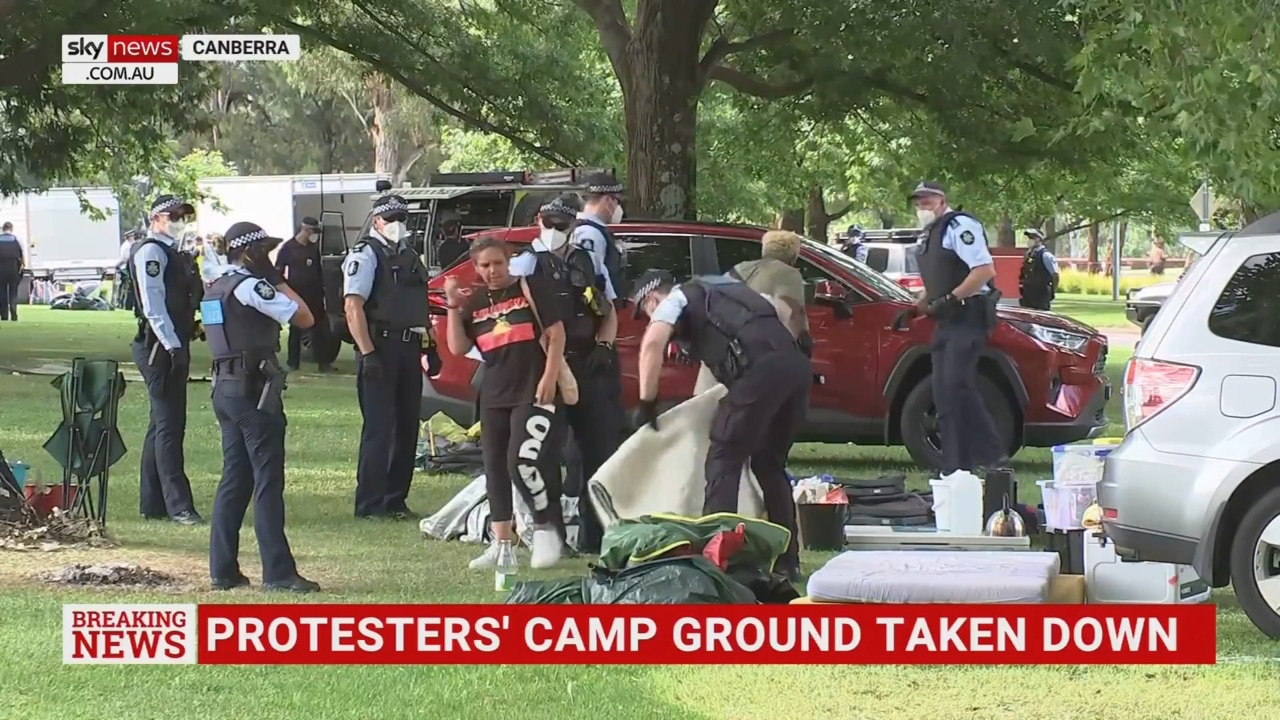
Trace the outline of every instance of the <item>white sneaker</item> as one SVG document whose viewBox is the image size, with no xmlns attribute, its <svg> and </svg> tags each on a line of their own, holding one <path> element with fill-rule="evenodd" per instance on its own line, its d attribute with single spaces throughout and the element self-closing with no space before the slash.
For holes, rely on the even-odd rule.
<svg viewBox="0 0 1280 720">
<path fill-rule="evenodd" d="M 495 569 L 498 563 L 499 551 L 499 545 L 497 541 L 493 541 L 482 554 L 471 561 L 469 565 L 470 569 Z"/>
<path fill-rule="evenodd" d="M 532 553 L 531 568 L 536 569 L 542 569 L 549 568 L 558 563 L 562 556 L 564 545 L 557 531 L 553 529 L 540 529 L 534 531 L 532 546 Z"/>
</svg>

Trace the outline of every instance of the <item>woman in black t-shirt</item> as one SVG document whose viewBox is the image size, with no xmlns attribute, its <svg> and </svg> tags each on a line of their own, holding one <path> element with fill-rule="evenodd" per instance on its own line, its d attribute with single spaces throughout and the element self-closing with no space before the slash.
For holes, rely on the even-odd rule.
<svg viewBox="0 0 1280 720">
<path fill-rule="evenodd" d="M 480 238 L 471 245 L 470 256 L 484 287 L 463 288 L 456 278 L 447 278 L 444 287 L 449 309 L 447 341 L 451 352 L 461 357 L 475 347 L 482 353 L 485 368 L 480 390 L 481 443 L 494 541 L 470 566 L 474 569 L 495 567 L 498 557 L 498 540 L 514 540 L 512 481 L 535 518 L 531 564 L 535 568 L 549 567 L 560 559 L 563 548 L 558 519 L 561 513 L 559 448 L 563 443 L 556 416 L 557 385 L 564 347 L 563 311 L 554 287 L 538 273 L 521 279 L 509 273 L 509 247 L 498 238 Z"/>
</svg>

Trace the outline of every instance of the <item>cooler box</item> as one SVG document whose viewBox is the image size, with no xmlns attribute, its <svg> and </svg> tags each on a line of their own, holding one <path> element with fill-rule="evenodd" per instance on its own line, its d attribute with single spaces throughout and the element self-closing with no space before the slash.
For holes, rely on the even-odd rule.
<svg viewBox="0 0 1280 720">
<path fill-rule="evenodd" d="M 1211 590 L 1190 566 L 1147 562 L 1124 562 L 1116 555 L 1113 544 L 1101 534 L 1095 531 L 1086 534 L 1084 546 L 1085 581 L 1087 602 L 1091 604 L 1192 604 L 1209 600 Z"/>
</svg>

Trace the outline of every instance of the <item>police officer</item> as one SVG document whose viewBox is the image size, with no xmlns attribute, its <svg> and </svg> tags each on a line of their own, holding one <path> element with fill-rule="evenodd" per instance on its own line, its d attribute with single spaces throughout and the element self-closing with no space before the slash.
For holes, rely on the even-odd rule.
<svg viewBox="0 0 1280 720">
<path fill-rule="evenodd" d="M 791 543 L 777 568 L 793 580 L 799 575 L 799 561 L 792 490 L 785 466 L 794 438 L 806 413 L 812 376 L 809 361 L 769 300 L 745 284 L 729 279 L 697 279 L 678 285 L 668 271 L 650 270 L 637 280 L 633 296 L 636 317 L 645 312 L 650 320 L 640 348 L 638 421 L 657 429 L 658 382 L 667 345 L 674 339 L 695 360 L 704 363 L 728 390 L 717 410 L 711 427 L 711 447 L 704 464 L 707 482 L 703 513 L 736 512 L 742 471 L 748 462 L 761 487 L 768 520 L 791 529 Z"/>
<path fill-rule="evenodd" d="M 859 262 L 866 263 L 867 251 L 864 240 L 864 232 L 860 226 L 856 225 L 851 225 L 847 230 L 845 242 L 843 246 L 842 251 Z"/>
<path fill-rule="evenodd" d="M 139 325 L 131 347 L 133 358 L 145 382 L 150 402 L 150 418 L 141 456 L 140 512 L 148 519 L 170 518 L 187 526 L 204 522 L 194 509 L 189 478 L 185 475 L 184 449 L 191 342 L 195 332 L 196 303 L 201 284 L 189 259 L 175 247 L 194 211 L 192 205 L 175 195 L 161 195 L 154 200 L 149 211 L 150 228 L 146 238 L 135 244 L 129 261 L 134 291 L 134 312 Z"/>
<path fill-rule="evenodd" d="M 925 313 L 936 320 L 932 348 L 932 385 L 942 449 L 942 471 L 947 474 L 960 470 L 973 470 L 1003 463 L 1009 449 L 1000 447 L 998 432 L 977 388 L 977 364 L 987 344 L 987 337 L 994 324 L 997 295 L 992 284 L 996 274 L 983 227 L 975 217 L 949 208 L 944 190 L 937 182 L 921 182 L 910 195 L 921 227 L 926 228 L 918 257 L 924 287 L 916 306 L 904 313 L 900 321 Z"/>
<path fill-rule="evenodd" d="M 565 359 L 576 378 L 579 389 L 579 402 L 563 408 L 582 459 L 583 486 L 578 495 L 580 521 L 578 547 L 579 552 L 599 553 L 603 530 L 584 485 L 619 447 L 625 418 L 618 397 L 618 370 L 613 342 L 617 329 L 617 314 L 596 273 L 594 261 L 589 253 L 571 244 L 569 238 L 574 220 L 582 205 L 576 195 L 565 193 L 539 209 L 540 236 L 533 243 L 533 251 L 512 259 L 511 274 L 519 276 L 533 275 L 537 271 L 559 290 L 565 322 Z"/>
<path fill-rule="evenodd" d="M 452 211 L 445 211 L 440 213 L 437 223 L 439 228 L 435 244 L 435 265 L 441 268 L 446 268 L 454 264 L 458 259 L 467 255 L 469 247 L 462 237 L 462 220 L 460 215 Z"/>
<path fill-rule="evenodd" d="M 286 374 L 280 370 L 277 356 L 281 326 L 290 322 L 306 329 L 316 320 L 301 297 L 285 283 L 267 255 L 279 242 L 254 223 L 236 222 L 225 235 L 228 262 L 205 291 L 200 309 L 213 361 L 212 405 L 222 433 L 223 471 L 215 496 L 211 521 L 210 564 L 212 588 L 223 590 L 249 585 L 238 564 L 239 532 L 251 498 L 254 506 L 254 527 L 263 568 L 263 588 L 313 593 L 320 586 L 299 576 L 285 533 L 284 488 L 286 420 L 281 395 Z"/>
<path fill-rule="evenodd" d="M 1023 232 L 1029 246 L 1020 271 L 1020 303 L 1022 307 L 1048 311 L 1055 296 L 1059 277 L 1056 259 L 1044 244 L 1045 236 L 1039 229 L 1029 228 Z"/>
<path fill-rule="evenodd" d="M 0 229 L 0 320 L 17 321 L 18 289 L 25 263 L 22 245 L 13 232 L 12 222 L 5 222 Z"/>
<path fill-rule="evenodd" d="M 622 198 L 625 187 L 609 174 L 592 174 L 586 180 L 584 209 L 577 214 L 578 221 L 572 236 L 573 243 L 591 255 L 597 274 L 602 278 L 606 291 L 613 299 L 617 297 L 616 290 L 623 281 L 624 257 L 614 237 L 607 226 L 620 223 L 624 214 Z"/>
<path fill-rule="evenodd" d="M 402 197 L 390 193 L 379 198 L 372 209 L 372 231 L 352 248 L 342 264 L 344 280 L 344 310 L 349 330 L 360 355 L 357 362 L 357 389 L 363 420 L 358 461 L 355 515 L 362 518 L 387 517 L 402 519 L 417 517 L 406 505 L 415 463 L 422 384 L 421 356 L 428 317 L 427 285 L 428 273 L 419 256 L 407 243 L 408 206 Z"/>
<path fill-rule="evenodd" d="M 319 357 L 329 337 L 324 332 L 326 326 L 325 295 L 319 242 L 321 227 L 319 221 L 311 217 L 304 217 L 296 235 L 282 244 L 276 256 L 275 266 L 285 277 L 289 285 L 302 299 L 317 322 L 307 330 L 297 325 L 290 326 L 288 339 L 287 362 L 290 370 L 299 370 L 303 332 L 309 332 L 312 351 Z M 331 365 L 320 362 L 319 372 L 332 372 Z"/>
</svg>

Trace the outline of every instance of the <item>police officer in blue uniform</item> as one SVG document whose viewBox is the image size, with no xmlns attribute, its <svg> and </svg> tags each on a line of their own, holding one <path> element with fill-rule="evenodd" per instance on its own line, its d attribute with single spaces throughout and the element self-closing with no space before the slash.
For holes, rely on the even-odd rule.
<svg viewBox="0 0 1280 720">
<path fill-rule="evenodd" d="M 1028 247 L 1020 273 L 1020 307 L 1049 311 L 1055 295 L 1059 277 L 1058 267 L 1055 256 L 1045 247 L 1045 235 L 1039 230 L 1032 227 L 1024 231 L 1024 236 L 1028 241 Z"/>
<path fill-rule="evenodd" d="M 623 217 L 622 195 L 625 191 L 625 187 L 609 174 L 595 174 L 586 178 L 585 201 L 583 209 L 577 213 L 577 222 L 572 234 L 573 244 L 588 253 L 611 301 L 617 298 L 616 288 L 624 287 L 625 257 L 607 226 L 619 224 Z"/>
<path fill-rule="evenodd" d="M 17 321 L 18 290 L 24 267 L 24 253 L 21 243 L 13 233 L 13 224 L 6 221 L 0 229 L 0 320 Z"/>
<path fill-rule="evenodd" d="M 313 593 L 320 586 L 299 576 L 285 533 L 284 490 L 286 420 L 282 399 L 285 376 L 277 357 L 281 327 L 291 322 L 305 330 L 316 321 L 304 301 L 286 284 L 267 256 L 280 242 L 254 223 L 238 222 L 226 232 L 228 264 L 218 269 L 218 277 L 208 286 L 199 307 L 212 357 L 212 405 L 222 434 L 223 472 L 215 496 L 211 521 L 210 564 L 212 588 L 222 590 L 250 585 L 238 564 L 239 532 L 251 498 L 254 506 L 254 527 L 263 568 L 263 588 Z"/>
<path fill-rule="evenodd" d="M 711 446 L 704 465 L 707 482 L 703 513 L 737 512 L 742 469 L 749 463 L 761 489 L 768 520 L 791 530 L 791 543 L 776 568 L 793 580 L 799 576 L 799 559 L 792 488 L 785 468 L 788 455 L 807 410 L 812 374 L 810 361 L 789 329 L 782 323 L 772 302 L 746 284 L 728 279 L 697 278 L 679 285 L 668 271 L 652 270 L 637 279 L 633 297 L 636 317 L 646 313 L 650 319 L 640 347 L 638 422 L 657 429 L 658 382 L 666 349 L 673 338 L 693 360 L 704 363 L 729 392 L 720 402 L 711 426 Z"/>
<path fill-rule="evenodd" d="M 528 276 L 539 272 L 561 296 L 565 330 L 565 360 L 574 374 L 579 388 L 579 402 L 563 409 L 582 459 L 582 486 L 578 495 L 580 523 L 577 549 L 581 552 L 599 553 L 603 532 L 585 484 L 619 447 L 626 417 L 618 400 L 620 384 L 614 340 L 617 330 L 617 314 L 604 282 L 605 276 L 597 275 L 595 262 L 590 253 L 570 243 L 570 233 L 581 203 L 575 194 L 564 194 L 539 209 L 539 237 L 532 244 L 533 250 L 516 257 L 511 262 L 511 275 Z"/>
<path fill-rule="evenodd" d="M 133 358 L 145 383 L 150 403 L 150 417 L 141 455 L 140 512 L 148 519 L 170 518 L 183 525 L 200 525 L 203 521 L 194 508 L 189 479 L 185 474 L 184 441 L 187 416 L 187 387 L 190 364 L 190 347 L 195 331 L 195 310 L 201 283 L 187 258 L 178 250 L 176 238 L 182 237 L 187 220 L 195 215 L 192 205 L 175 195 L 161 195 L 152 203 L 149 215 L 150 227 L 146 238 L 135 244 L 129 262 L 133 282 L 134 311 L 139 326 L 131 347 Z"/>
<path fill-rule="evenodd" d="M 919 314 L 930 315 L 936 322 L 932 347 L 932 387 L 937 414 L 944 474 L 999 465 L 1007 459 L 1008 448 L 1001 448 L 997 429 L 978 389 L 977 366 L 995 322 L 998 296 L 993 283 L 996 274 L 983 226 L 974 216 L 949 208 L 943 187 L 934 182 L 921 182 L 910 195 L 921 227 L 926 228 L 918 257 L 924 288 L 915 307 L 905 312 L 899 323 Z"/>
<path fill-rule="evenodd" d="M 422 385 L 421 357 L 429 312 L 427 296 L 428 271 L 417 252 L 407 244 L 408 206 L 402 197 L 390 193 L 379 198 L 373 207 L 371 234 L 356 244 L 342 262 L 344 306 L 348 329 L 360 354 L 357 363 L 357 391 L 363 419 L 358 463 L 355 514 L 359 518 L 389 517 L 402 520 L 417 517 L 406 505 L 415 464 Z"/>
</svg>

